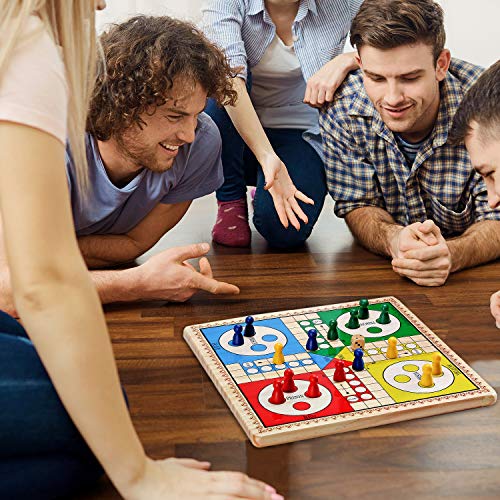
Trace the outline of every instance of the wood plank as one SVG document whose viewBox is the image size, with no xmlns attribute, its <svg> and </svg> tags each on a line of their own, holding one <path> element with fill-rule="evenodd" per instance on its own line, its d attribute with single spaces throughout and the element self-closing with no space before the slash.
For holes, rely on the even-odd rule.
<svg viewBox="0 0 500 500">
<path fill-rule="evenodd" d="M 453 275 L 445 286 L 436 288 L 419 287 L 393 273 L 389 261 L 369 253 L 354 243 L 343 222 L 333 217 L 331 204 L 327 201 L 319 222 L 306 246 L 291 253 L 270 251 L 259 235 L 254 235 L 251 249 L 212 248 L 209 256 L 216 276 L 237 283 L 242 289 L 241 296 L 228 298 L 201 293 L 185 304 L 148 303 L 113 305 L 105 308 L 122 381 L 129 396 L 132 417 L 148 452 L 158 458 L 174 453 L 211 461 L 214 469 L 240 470 L 271 483 L 290 500 L 358 497 L 389 498 L 396 493 L 412 499 L 457 498 L 497 498 L 500 490 L 500 424 L 500 405 L 420 419 L 268 448 L 257 449 L 253 447 L 182 338 L 185 325 L 244 315 L 315 306 L 392 294 L 402 301 L 498 391 L 500 387 L 500 336 L 489 313 L 489 295 L 500 287 L 500 263 L 496 262 Z M 215 218 L 215 201 L 208 197 L 194 203 L 185 219 L 146 256 L 165 248 L 200 241 L 210 241 L 210 230 Z M 83 495 L 81 499 L 112 499 L 119 498 L 108 481 L 104 480 L 98 487 Z"/>
</svg>

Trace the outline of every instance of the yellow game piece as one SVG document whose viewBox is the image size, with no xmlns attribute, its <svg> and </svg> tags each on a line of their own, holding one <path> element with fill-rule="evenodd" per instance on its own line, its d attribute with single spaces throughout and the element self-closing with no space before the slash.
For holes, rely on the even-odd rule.
<svg viewBox="0 0 500 500">
<path fill-rule="evenodd" d="M 434 384 L 432 374 L 432 366 L 429 364 L 425 364 L 422 368 L 422 376 L 420 381 L 419 384 L 421 387 L 427 387 L 425 388 L 432 387 Z"/>
<path fill-rule="evenodd" d="M 282 350 L 283 352 L 283 344 L 282 344 L 278 342 L 274 345 L 275 352 L 273 358 L 273 364 L 278 365 L 284 364 L 284 356 Z"/>
<path fill-rule="evenodd" d="M 432 368 L 432 375 L 435 376 L 439 376 L 443 375 L 443 373 L 441 363 L 441 356 L 438 352 L 433 355 Z"/>
<path fill-rule="evenodd" d="M 394 337 L 390 337 L 388 340 L 388 346 L 386 354 L 387 359 L 394 359 L 398 357 L 398 352 L 396 347 L 397 339 Z"/>
</svg>

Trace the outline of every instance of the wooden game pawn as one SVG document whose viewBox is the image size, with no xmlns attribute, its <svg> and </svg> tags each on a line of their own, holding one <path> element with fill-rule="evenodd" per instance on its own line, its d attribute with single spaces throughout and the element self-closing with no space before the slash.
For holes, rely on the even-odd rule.
<svg viewBox="0 0 500 500">
<path fill-rule="evenodd" d="M 283 353 L 283 344 L 279 342 L 276 342 L 274 346 L 275 352 L 273 356 L 273 364 L 278 365 L 284 364 L 285 361 Z"/>
<path fill-rule="evenodd" d="M 429 388 L 434 386 L 434 384 L 432 376 L 432 366 L 429 364 L 425 364 L 422 368 L 422 375 L 421 379 L 418 385 L 425 388 Z"/>
<path fill-rule="evenodd" d="M 398 353 L 396 345 L 397 341 L 396 337 L 390 337 L 388 340 L 388 346 L 386 354 L 387 359 L 394 359 L 398 358 Z"/>
<path fill-rule="evenodd" d="M 432 376 L 434 377 L 438 377 L 443 375 L 443 372 L 441 364 L 441 356 L 438 352 L 433 355 L 432 366 Z"/>
</svg>

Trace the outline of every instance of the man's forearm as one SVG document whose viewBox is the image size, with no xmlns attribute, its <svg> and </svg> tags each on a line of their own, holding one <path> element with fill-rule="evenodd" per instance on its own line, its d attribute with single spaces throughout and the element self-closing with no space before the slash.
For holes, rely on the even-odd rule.
<svg viewBox="0 0 500 500">
<path fill-rule="evenodd" d="M 133 261 L 142 254 L 146 250 L 139 246 L 137 242 L 125 234 L 126 235 L 95 235 L 79 237 L 78 242 L 80 249 L 86 263 L 89 268 L 98 268 L 111 267 Z"/>
<path fill-rule="evenodd" d="M 99 295 L 100 299 L 103 304 L 115 302 L 126 302 L 146 299 L 144 291 L 141 295 L 139 279 L 137 268 L 118 270 L 90 271 L 90 275 Z M 11 283 L 7 269 L 0 269 L 0 308 L 12 315 L 16 316 L 17 314 L 14 307 Z"/>
<path fill-rule="evenodd" d="M 238 93 L 238 100 L 235 106 L 226 106 L 226 110 L 233 124 L 244 141 L 254 154 L 260 163 L 266 154 L 274 153 L 273 148 L 269 141 L 251 101 L 246 86 L 246 82 L 242 79 L 237 77 L 233 79 L 234 88 Z"/>
<path fill-rule="evenodd" d="M 452 261 L 451 273 L 459 270 L 485 263 L 496 259 L 500 257 L 500 221 L 484 220 L 474 224 L 459 237 L 447 240 L 447 242 L 451 255 L 451 263 Z"/>
<path fill-rule="evenodd" d="M 356 209 L 348 213 L 345 219 L 347 224 L 353 235 L 359 242 L 362 245 L 370 251 L 377 254 L 388 257 L 394 257 L 390 244 L 394 236 L 402 227 L 396 223 L 390 214 L 381 208 L 370 206 Z"/>
<path fill-rule="evenodd" d="M 148 298 L 142 296 L 139 291 L 138 268 L 134 268 L 119 270 L 102 270 L 90 271 L 90 274 L 96 288 L 101 301 L 104 304 L 116 302 L 130 302 Z"/>
</svg>

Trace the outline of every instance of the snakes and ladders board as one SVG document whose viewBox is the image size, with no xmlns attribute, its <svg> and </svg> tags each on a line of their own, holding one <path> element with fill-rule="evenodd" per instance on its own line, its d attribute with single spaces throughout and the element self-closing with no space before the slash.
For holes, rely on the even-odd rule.
<svg viewBox="0 0 500 500">
<path fill-rule="evenodd" d="M 245 317 L 236 318 L 189 326 L 184 329 L 184 337 L 253 444 L 258 447 L 273 445 L 455 411 L 493 404 L 497 400 L 495 391 L 399 300 L 393 297 L 369 299 L 368 318 L 359 320 L 359 327 L 349 328 L 351 312 L 360 302 L 354 302 L 254 315 L 254 336 L 244 338 L 244 345 L 233 345 L 234 325 L 245 327 Z M 294 391 L 284 393 L 285 401 L 277 405 L 271 402 L 276 379 L 283 379 L 286 369 L 293 370 Z M 440 354 L 442 374 L 432 377 L 432 385 L 424 387 L 421 382 L 424 365 L 432 363 L 436 353 Z M 353 370 L 354 349 L 351 345 L 354 335 L 363 335 L 365 342 L 363 352 L 364 370 Z M 396 338 L 397 358 L 387 358 L 388 340 L 391 336 Z M 317 350 L 306 349 L 310 329 L 316 329 Z M 346 380 L 337 383 L 333 377 L 338 364 L 341 359 Z M 327 334 L 331 320 L 336 320 L 338 338 L 330 341 Z M 277 342 L 282 345 L 283 363 L 272 363 Z M 312 375 L 317 375 L 315 398 L 306 396 Z M 387 325 L 377 322 L 384 305 L 390 317 Z"/>
</svg>

